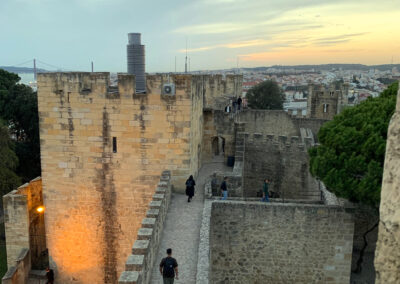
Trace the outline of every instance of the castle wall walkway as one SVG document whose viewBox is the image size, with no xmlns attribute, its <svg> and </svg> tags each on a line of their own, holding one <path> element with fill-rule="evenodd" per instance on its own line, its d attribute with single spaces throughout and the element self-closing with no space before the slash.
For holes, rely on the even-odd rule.
<svg viewBox="0 0 400 284">
<path fill-rule="evenodd" d="M 216 162 L 208 163 L 203 165 L 196 180 L 196 189 L 194 197 L 190 203 L 187 202 L 187 197 L 182 194 L 172 194 L 170 206 L 169 206 L 166 220 L 164 227 L 157 259 L 152 272 L 151 284 L 162 283 L 162 278 L 160 274 L 158 265 L 162 258 L 166 256 L 166 248 L 172 248 L 172 256 L 177 259 L 179 272 L 179 279 L 173 283 L 186 283 L 184 284 L 196 283 L 196 279 L 198 252 L 198 248 L 200 237 L 200 231 L 204 202 L 204 186 L 207 179 L 214 171 L 219 171 L 224 170 L 231 171 L 233 168 L 228 168 L 219 160 L 213 160 Z"/>
</svg>

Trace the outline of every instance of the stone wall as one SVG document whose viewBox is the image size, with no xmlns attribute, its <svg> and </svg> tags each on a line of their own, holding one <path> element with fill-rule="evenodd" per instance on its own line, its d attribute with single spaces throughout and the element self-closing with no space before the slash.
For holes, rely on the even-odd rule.
<svg viewBox="0 0 400 284">
<path fill-rule="evenodd" d="M 242 89 L 243 75 L 237 75 L 229 74 L 225 76 L 225 81 L 222 75 L 219 74 L 215 75 L 203 75 L 204 85 L 204 107 L 209 108 L 215 108 L 216 103 L 221 96 L 234 97 L 239 97 L 242 93 Z"/>
<path fill-rule="evenodd" d="M 328 120 L 323 119 L 319 119 L 313 118 L 314 119 L 308 118 L 293 118 L 292 116 L 292 119 L 294 123 L 298 129 L 304 128 L 305 129 L 310 129 L 312 132 L 315 139 L 317 139 L 317 135 L 322 125 L 328 121 Z"/>
<path fill-rule="evenodd" d="M 300 132 L 299 127 L 295 124 L 295 119 L 290 116 L 287 112 L 278 110 L 245 110 L 239 114 L 239 121 L 245 124 L 244 131 L 250 133 L 255 133 L 270 134 L 292 136 L 299 136 Z"/>
<path fill-rule="evenodd" d="M 31 267 L 31 265 L 29 249 L 25 248 L 20 250 L 18 257 L 14 260 L 13 266 L 10 267 L 2 279 L 2 284 L 24 284 L 28 283 L 28 278 Z"/>
<path fill-rule="evenodd" d="M 263 182 L 265 178 L 271 179 L 270 190 L 279 193 L 280 198 L 320 200 L 320 190 L 317 181 L 313 178 L 309 172 L 309 158 L 307 150 L 311 145 L 310 141 L 306 140 L 306 144 L 301 143 L 298 136 L 286 137 L 288 136 L 277 136 L 270 134 L 264 135 L 261 133 L 254 133 L 247 135 L 244 159 L 244 196 L 249 197 L 254 197 L 263 189 Z"/>
<path fill-rule="evenodd" d="M 219 137 L 225 141 L 224 150 L 223 154 L 225 159 L 229 156 L 234 156 L 235 152 L 235 134 L 237 128 L 234 119 L 232 115 L 221 110 L 206 110 L 204 113 L 204 125 L 202 145 L 203 145 L 202 150 L 202 159 L 203 163 L 210 162 L 215 155 L 215 149 L 213 149 L 213 141 Z M 218 149 L 218 152 L 222 154 L 222 149 Z"/>
<path fill-rule="evenodd" d="M 7 260 L 8 268 L 15 266 L 15 262 L 20 256 L 21 250 L 26 249 L 30 250 L 30 262 L 34 266 L 40 262 L 42 255 L 46 250 L 45 227 L 43 214 L 36 211 L 38 207 L 43 205 L 42 190 L 42 181 L 40 177 L 25 184 L 3 196 L 3 203 L 5 215 L 5 230 L 6 238 Z"/>
<path fill-rule="evenodd" d="M 335 115 L 339 113 L 347 104 L 348 85 L 335 86 L 333 83 L 329 86 L 319 85 L 309 85 L 309 94 L 307 98 L 307 117 L 321 119 L 332 120 Z"/>
<path fill-rule="evenodd" d="M 381 195 L 380 212 L 380 219 L 378 235 L 378 240 L 375 254 L 376 284 L 391 283 L 399 283 L 400 281 L 400 192 L 399 188 L 400 184 L 400 151 L 399 147 L 400 143 L 400 89 L 397 96 L 397 103 L 395 112 L 392 117 L 389 125 L 387 142 Z"/>
<path fill-rule="evenodd" d="M 119 284 L 149 283 L 151 276 L 150 274 L 155 263 L 160 243 L 164 225 L 171 197 L 171 193 L 170 172 L 163 172 L 155 194 L 145 217 L 142 221 L 142 227 L 139 231 L 135 242 L 132 248 L 132 254 L 128 256 L 125 266 L 125 270 L 121 275 L 119 279 Z"/>
<path fill-rule="evenodd" d="M 246 110 L 241 112 L 236 116 L 226 113 L 222 110 L 208 109 L 204 113 L 204 134 L 202 143 L 203 147 L 202 158 L 203 162 L 210 162 L 215 154 L 213 146 L 213 142 L 216 137 L 224 138 L 225 144 L 225 148 L 224 157 L 231 156 L 235 154 L 235 136 L 237 132 L 241 132 L 269 134 L 288 136 L 301 136 L 300 128 L 310 129 L 315 139 L 320 128 L 327 120 L 320 119 L 300 118 L 293 117 L 284 111 L 266 110 Z"/>
<path fill-rule="evenodd" d="M 351 210 L 341 207 L 318 205 L 268 203 L 252 202 L 214 201 L 211 210 L 210 241 L 210 283 L 308 283 L 349 283 L 350 278 L 351 258 L 353 238 L 353 217 Z"/>
<path fill-rule="evenodd" d="M 190 161 L 190 174 L 194 175 L 195 178 L 197 178 L 197 173 L 201 166 L 201 162 L 203 131 L 203 91 L 204 87 L 203 82 L 203 78 L 199 76 L 200 77 L 193 77 L 192 91 L 192 97 L 190 123 Z M 179 186 L 184 188 L 184 182 Z M 188 178 L 187 174 L 185 177 Z"/>
<path fill-rule="evenodd" d="M 215 172 L 213 175 L 213 180 L 212 185 L 210 189 L 211 193 L 211 196 L 221 196 L 221 191 L 220 186 L 225 177 L 227 178 L 226 182 L 228 191 L 228 197 L 243 197 L 243 184 L 244 176 L 243 165 L 245 150 L 246 145 L 245 142 L 246 133 L 240 132 L 236 134 L 235 153 L 235 158 L 234 167 L 232 171 L 228 172 Z M 209 193 L 205 192 L 206 197 L 210 197 Z"/>
<path fill-rule="evenodd" d="M 135 76 L 119 74 L 117 87 L 109 86 L 109 73 L 47 73 L 38 75 L 38 96 L 44 202 L 46 207 L 46 234 L 51 264 L 57 272 L 59 282 L 70 283 L 76 280 L 82 283 L 115 283 L 124 269 L 125 261 L 152 200 L 160 172 L 165 169 L 171 170 L 171 181 L 175 190 L 184 190 L 184 182 L 191 173 L 195 175 L 199 165 L 201 128 L 201 113 L 197 109 L 202 107 L 203 76 L 179 75 L 170 76 L 164 75 L 147 76 L 147 94 L 135 94 Z M 162 85 L 172 81 L 177 89 L 174 96 L 162 94 Z"/>
</svg>

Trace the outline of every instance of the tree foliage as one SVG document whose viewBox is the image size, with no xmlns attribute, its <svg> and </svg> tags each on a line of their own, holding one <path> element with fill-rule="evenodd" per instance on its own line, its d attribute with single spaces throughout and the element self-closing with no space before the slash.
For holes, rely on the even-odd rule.
<svg viewBox="0 0 400 284">
<path fill-rule="evenodd" d="M 16 170 L 17 174 L 21 177 L 23 181 L 27 181 L 39 175 L 40 175 L 40 153 L 39 132 L 37 100 L 37 94 L 28 86 L 18 83 L 20 79 L 18 75 L 5 71 L 0 69 L 0 118 L 5 121 L 6 125 L 9 129 L 11 136 L 15 141 L 15 151 L 19 160 L 19 166 Z"/>
<path fill-rule="evenodd" d="M 283 109 L 284 95 L 283 91 L 279 88 L 278 84 L 274 81 L 268 80 L 261 83 L 253 87 L 247 92 L 246 97 L 248 101 L 249 107 L 256 109 L 264 109 L 279 110 Z"/>
<path fill-rule="evenodd" d="M 16 188 L 22 182 L 15 172 L 18 165 L 18 160 L 17 156 L 14 151 L 14 144 L 10 138 L 8 128 L 0 121 L 0 194 L 1 196 Z"/>
<path fill-rule="evenodd" d="M 339 196 L 355 202 L 360 202 L 379 208 L 381 184 L 382 179 L 386 144 L 388 125 L 395 108 L 398 83 L 390 85 L 378 98 L 370 98 L 354 107 L 346 109 L 332 120 L 323 125 L 318 133 L 318 137 L 320 145 L 309 150 L 310 160 L 310 170 L 312 174 L 322 180 L 329 189 Z"/>
</svg>

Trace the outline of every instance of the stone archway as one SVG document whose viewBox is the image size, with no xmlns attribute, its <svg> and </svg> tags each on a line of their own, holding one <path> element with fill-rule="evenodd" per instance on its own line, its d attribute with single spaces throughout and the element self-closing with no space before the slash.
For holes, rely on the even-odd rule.
<svg viewBox="0 0 400 284">
<path fill-rule="evenodd" d="M 212 148 L 212 152 L 213 156 L 218 156 L 222 154 L 224 154 L 225 150 L 225 138 L 224 138 L 220 136 L 215 136 L 211 138 L 213 139 L 212 140 L 211 144 Z"/>
</svg>

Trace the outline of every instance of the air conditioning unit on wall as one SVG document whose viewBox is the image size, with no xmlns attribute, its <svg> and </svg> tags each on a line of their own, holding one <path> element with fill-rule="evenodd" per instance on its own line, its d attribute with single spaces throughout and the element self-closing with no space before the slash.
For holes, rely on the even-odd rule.
<svg viewBox="0 0 400 284">
<path fill-rule="evenodd" d="M 171 96 L 175 95 L 175 84 L 173 83 L 166 83 L 163 85 L 162 94 L 165 95 L 173 95 Z"/>
</svg>

